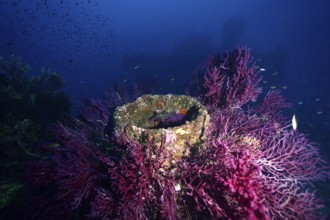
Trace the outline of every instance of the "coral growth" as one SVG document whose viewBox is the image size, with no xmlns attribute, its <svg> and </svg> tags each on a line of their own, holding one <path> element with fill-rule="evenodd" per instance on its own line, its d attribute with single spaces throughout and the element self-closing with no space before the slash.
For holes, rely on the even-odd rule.
<svg viewBox="0 0 330 220">
<path fill-rule="evenodd" d="M 123 130 L 112 135 L 109 128 L 114 103 L 125 102 L 117 91 L 107 96 L 113 99 L 105 103 L 110 103 L 107 107 L 99 101 L 86 102 L 82 112 L 84 120 L 70 119 L 64 124 L 53 125 L 51 131 L 62 144 L 45 160 L 35 163 L 29 174 L 37 185 L 50 183 L 46 179 L 51 179 L 57 191 L 52 202 L 53 206 L 63 207 L 68 216 L 84 216 L 97 219 L 318 219 L 323 217 L 320 211 L 322 204 L 314 193 L 313 183 L 330 178 L 329 168 L 303 133 L 291 129 L 287 119 L 281 111 L 289 106 L 278 91 L 271 91 L 258 103 L 250 104 L 258 99 L 262 89 L 257 85 L 261 78 L 256 65 L 250 59 L 250 50 L 243 48 L 239 48 L 222 56 L 216 56 L 199 71 L 196 83 L 197 98 L 207 107 L 211 117 L 211 123 L 206 132 L 207 136 L 206 141 L 190 146 L 190 153 L 172 163 L 170 167 L 163 164 L 171 159 L 174 155 L 163 146 L 167 139 L 165 132 L 161 143 L 156 143 L 151 135 L 144 137 L 148 139 L 143 144 L 131 139 Z M 35 172 L 39 164 L 41 172 Z"/>
<path fill-rule="evenodd" d="M 251 101 L 255 101 L 262 90 L 258 85 L 261 79 L 257 66 L 251 61 L 250 50 L 243 48 L 238 48 L 232 52 L 228 52 L 223 56 L 216 55 L 210 58 L 202 68 L 196 70 L 195 77 L 195 86 L 192 90 L 192 93 L 199 97 L 209 109 L 224 108 L 232 107 L 233 108 L 237 107 L 238 108 Z"/>
<path fill-rule="evenodd" d="M 0 58 L 0 155 L 0 165 L 1 169 L 0 182 L 0 200 L 0 210 L 7 207 L 24 189 L 22 182 L 22 161 L 30 160 L 32 158 L 39 158 L 40 153 L 36 148 L 36 143 L 41 140 L 50 141 L 50 135 L 46 128 L 50 123 L 54 123 L 61 118 L 63 113 L 70 114 L 71 102 L 69 96 L 62 91 L 63 81 L 59 74 L 53 72 L 42 70 L 39 75 L 30 73 L 29 67 L 22 62 L 20 58 L 11 55 L 8 59 Z"/>
</svg>

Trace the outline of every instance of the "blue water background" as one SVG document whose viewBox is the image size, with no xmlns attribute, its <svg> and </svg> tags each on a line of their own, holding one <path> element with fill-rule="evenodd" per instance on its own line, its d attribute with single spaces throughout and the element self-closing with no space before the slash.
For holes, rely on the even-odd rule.
<svg viewBox="0 0 330 220">
<path fill-rule="evenodd" d="M 272 88 L 281 88 L 289 102 L 293 103 L 293 107 L 289 114 L 295 113 L 298 119 L 299 129 L 309 133 L 311 139 L 317 143 L 324 158 L 330 159 L 330 37 L 330 2 L 326 0 L 273 1 L 255 0 L 233 0 L 229 1 L 213 0 L 204 1 L 198 0 L 155 0 L 151 1 L 113 0 L 0 0 L 0 56 L 7 57 L 11 54 L 19 56 L 32 68 L 31 74 L 37 74 L 41 68 L 50 69 L 62 75 L 65 80 L 65 91 L 74 98 L 74 112 L 78 113 L 80 100 L 85 97 L 89 98 L 102 97 L 105 91 L 110 88 L 114 81 L 124 85 L 132 81 L 151 83 L 158 93 L 183 93 L 191 80 L 194 69 L 210 55 L 233 49 L 237 46 L 244 46 L 252 48 L 252 53 L 259 66 L 264 69 L 262 85 L 265 91 Z"/>
</svg>

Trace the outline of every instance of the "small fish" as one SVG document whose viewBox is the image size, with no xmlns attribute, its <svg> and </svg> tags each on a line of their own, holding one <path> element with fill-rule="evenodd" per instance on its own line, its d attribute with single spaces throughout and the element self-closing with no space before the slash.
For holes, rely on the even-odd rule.
<svg viewBox="0 0 330 220">
<path fill-rule="evenodd" d="M 292 127 L 295 131 L 296 130 L 298 125 L 297 120 L 295 114 L 293 114 L 292 121 Z"/>
<path fill-rule="evenodd" d="M 140 65 L 136 65 L 134 68 L 134 70 L 136 70 L 140 68 Z"/>
<path fill-rule="evenodd" d="M 267 70 L 264 68 L 260 68 L 260 72 L 261 71 L 263 72 Z"/>
<path fill-rule="evenodd" d="M 120 94 L 115 90 L 115 93 L 121 102 L 121 103 L 125 103 L 124 102 Z"/>
<path fill-rule="evenodd" d="M 47 147 L 52 148 L 56 148 L 60 146 L 60 144 L 59 143 L 51 142 L 47 144 Z"/>
<path fill-rule="evenodd" d="M 163 112 L 154 112 L 152 116 L 147 120 L 150 122 L 152 122 L 152 127 L 149 128 L 165 128 L 179 125 L 185 122 L 186 117 L 186 113 L 177 113 L 173 112 L 169 113 Z"/>
</svg>

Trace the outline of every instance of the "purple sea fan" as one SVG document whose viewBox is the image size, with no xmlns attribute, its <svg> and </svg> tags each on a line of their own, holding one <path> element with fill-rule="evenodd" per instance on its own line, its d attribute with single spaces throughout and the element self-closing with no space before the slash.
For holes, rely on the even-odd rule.
<svg viewBox="0 0 330 220">
<path fill-rule="evenodd" d="M 89 217 L 97 219 L 109 219 L 109 216 L 115 216 L 116 212 L 117 212 L 116 207 L 117 209 L 116 199 L 111 191 L 107 190 L 103 188 L 98 188 L 94 191 L 96 192 L 96 196 L 91 201 L 91 210 L 89 215 L 87 216 Z"/>
<path fill-rule="evenodd" d="M 81 110 L 85 120 L 86 120 L 91 123 L 100 124 L 103 128 L 107 126 L 109 118 L 109 112 L 105 105 L 98 99 L 94 100 L 84 100 L 83 102 L 83 106 Z"/>
<path fill-rule="evenodd" d="M 234 212 L 235 218 L 241 218 L 244 216 L 248 219 L 262 219 L 266 220 L 271 219 L 269 215 L 268 210 L 264 202 L 264 198 L 260 194 L 262 186 L 260 182 L 261 179 L 259 174 L 260 172 L 260 167 L 254 163 L 253 158 L 254 154 L 248 150 L 243 150 L 231 153 L 229 162 L 226 167 L 227 171 L 225 175 L 219 177 L 219 181 L 225 186 L 228 191 L 226 195 L 227 198 L 231 199 L 227 201 L 232 205 L 239 204 L 240 207 Z"/>
<path fill-rule="evenodd" d="M 329 167 L 321 158 L 316 148 L 308 140 L 304 134 L 291 130 L 287 119 L 281 110 L 290 106 L 281 95 L 279 91 L 272 91 L 267 94 L 257 107 L 242 108 L 242 105 L 255 100 L 261 90 L 256 86 L 260 79 L 256 65 L 248 70 L 245 79 L 241 78 L 247 55 L 238 50 L 223 57 L 219 57 L 212 63 L 211 67 L 217 67 L 219 71 L 208 71 L 204 78 L 203 85 L 205 90 L 199 98 L 203 103 L 207 105 L 211 115 L 212 125 L 208 130 L 208 138 L 205 144 L 205 149 L 202 153 L 202 157 L 209 158 L 203 160 L 200 156 L 193 162 L 188 163 L 183 170 L 190 170 L 183 174 L 189 195 L 193 197 L 198 210 L 208 209 L 210 216 L 221 218 L 274 219 L 319 219 L 323 217 L 320 211 L 322 204 L 315 194 L 313 184 L 318 181 L 329 179 L 330 173 Z M 219 97 L 210 102 L 212 95 Z M 218 90 L 214 89 L 217 84 L 222 85 Z M 215 191 L 222 192 L 217 194 L 211 193 Z M 218 83 L 223 79 L 225 83 Z M 211 177 L 218 177 L 217 181 Z M 218 207 L 214 204 L 223 204 Z M 237 96 L 240 92 L 243 96 Z M 189 168 L 192 164 L 194 169 Z M 237 66 L 237 61 L 241 64 Z"/>
<path fill-rule="evenodd" d="M 175 181 L 174 174 L 169 171 L 165 165 L 170 156 L 164 150 L 163 142 L 160 146 L 155 145 L 151 139 L 148 145 L 144 147 L 132 141 L 124 134 L 119 135 L 117 141 L 117 146 L 124 154 L 122 159 L 118 160 L 112 160 L 108 157 L 103 157 L 103 161 L 107 164 L 109 177 L 111 178 L 111 191 L 115 198 L 119 198 L 114 205 L 115 212 L 107 214 L 107 217 L 129 219 L 176 219 L 177 209 L 176 201 Z"/>
<path fill-rule="evenodd" d="M 190 206 L 185 209 L 191 210 L 188 216 L 194 216 L 194 218 L 227 219 L 270 219 L 263 201 L 263 197 L 258 194 L 262 188 L 259 182 L 259 167 L 253 161 L 254 154 L 250 153 L 247 149 L 242 146 L 235 146 L 240 145 L 237 141 L 235 137 L 231 137 L 223 141 L 212 139 L 208 139 L 206 148 L 201 153 L 195 157 L 188 157 L 183 159 L 182 163 L 179 164 L 182 178 L 184 192 L 183 192 L 185 203 Z"/>
<path fill-rule="evenodd" d="M 33 163 L 28 170 L 29 179 L 34 178 L 33 185 L 45 189 L 52 190 L 56 189 L 52 196 L 48 195 L 47 199 L 43 199 L 43 192 L 36 192 L 36 198 L 38 198 L 37 194 L 41 194 L 41 199 L 47 201 L 46 205 L 41 204 L 34 215 L 42 216 L 46 219 L 60 218 L 63 216 L 69 218 L 76 215 L 81 216 L 86 215 L 88 211 L 81 211 L 83 206 L 85 208 L 93 207 L 91 201 L 94 201 L 98 191 L 102 184 L 106 183 L 106 170 L 100 158 L 102 154 L 98 149 L 95 142 L 88 140 L 93 129 L 77 119 L 72 119 L 67 121 L 70 127 L 59 123 L 50 127 L 51 131 L 61 144 L 55 148 L 53 148 L 45 158 Z M 35 170 L 39 167 L 39 171 Z"/>
<path fill-rule="evenodd" d="M 224 81 L 224 79 L 223 75 L 220 74 L 220 70 L 216 67 L 212 67 L 214 68 L 207 70 L 207 72 L 204 78 L 203 86 L 206 91 L 205 98 L 204 102 L 212 104 L 209 106 L 211 107 L 215 107 L 219 105 L 221 92 L 222 85 Z"/>
<path fill-rule="evenodd" d="M 191 147 L 190 154 L 173 161 L 173 152 L 166 150 L 164 143 L 171 142 L 170 132 L 165 132 L 161 144 L 155 144 L 153 138 L 147 135 L 142 137 L 148 139 L 142 144 L 132 140 L 124 131 L 116 133 L 110 138 L 104 129 L 109 118 L 110 105 L 106 109 L 100 101 L 89 101 L 83 112 L 84 120 L 69 119 L 67 125 L 59 124 L 52 126 L 52 131 L 61 144 L 54 154 L 39 164 L 44 168 L 42 172 L 49 172 L 51 181 L 56 185 L 56 201 L 73 217 L 88 217 L 98 219 L 279 219 L 318 219 L 322 217 L 320 213 L 321 204 L 313 192 L 313 182 L 330 178 L 329 168 L 321 158 L 315 147 L 310 143 L 304 134 L 291 129 L 281 110 L 288 106 L 278 91 L 269 92 L 257 107 L 243 105 L 257 98 L 261 91 L 257 84 L 261 79 L 247 49 L 238 49 L 214 61 L 209 67 L 200 88 L 205 88 L 199 98 L 208 108 L 211 118 L 211 125 L 206 129 L 207 139 Z M 152 120 L 183 122 L 185 117 L 175 112 L 155 115 Z M 113 97 L 123 99 L 117 90 Z M 49 176 L 43 175 L 39 180 L 43 181 Z"/>
<path fill-rule="evenodd" d="M 280 90 L 270 90 L 265 96 L 259 105 L 254 109 L 252 109 L 253 113 L 258 114 L 263 120 L 268 121 L 272 120 L 272 121 L 280 123 L 286 121 L 286 119 L 284 116 L 282 111 L 283 109 L 291 107 L 291 104 L 286 102 L 284 97 L 281 95 Z"/>
<path fill-rule="evenodd" d="M 183 202 L 187 207 L 184 208 L 190 212 L 186 212 L 186 219 L 192 219 L 192 215 L 196 218 L 211 218 L 215 219 L 218 218 L 227 219 L 234 218 L 224 195 L 225 190 L 224 184 L 215 178 L 224 174 L 224 167 L 223 161 L 218 159 L 223 153 L 223 149 L 219 148 L 212 148 L 212 151 L 209 147 L 207 151 L 203 151 L 199 156 L 191 158 L 192 157 L 183 158 L 183 161 L 179 164 L 181 172 L 180 174 L 183 187 Z"/>
<path fill-rule="evenodd" d="M 93 194 L 98 181 L 101 181 L 102 176 L 101 167 L 102 166 L 99 159 L 99 153 L 94 143 L 89 142 L 81 131 L 76 129 L 66 127 L 61 124 L 52 125 L 52 130 L 56 137 L 63 141 L 64 146 L 59 148 L 57 153 L 51 158 L 54 167 L 56 167 L 56 183 L 58 184 L 59 190 L 56 197 L 61 201 L 68 210 L 73 210 L 79 208 L 84 200 L 88 200 L 92 194 Z"/>
<path fill-rule="evenodd" d="M 321 219 L 322 215 L 319 210 L 323 207 L 320 200 L 316 196 L 314 191 L 312 191 L 314 182 L 322 180 L 329 179 L 330 175 L 329 168 L 324 160 L 322 160 L 317 150 L 308 140 L 304 134 L 292 130 L 290 131 L 283 129 L 280 134 L 270 136 L 262 141 L 261 146 L 262 155 L 255 160 L 261 170 L 264 190 L 263 194 L 270 214 L 276 218 L 281 219 Z"/>
<path fill-rule="evenodd" d="M 256 100 L 261 92 L 261 88 L 257 86 L 261 79 L 258 69 L 254 62 L 252 62 L 250 55 L 250 50 L 246 48 L 237 48 L 234 52 L 229 52 L 223 56 L 214 56 L 213 60 L 206 65 L 204 73 L 203 80 L 197 79 L 196 82 L 202 82 L 201 88 L 205 88 L 199 96 L 203 103 L 211 109 L 220 108 L 231 107 L 235 108 L 240 107 L 247 102 Z"/>
<path fill-rule="evenodd" d="M 307 139 L 305 135 L 297 131 L 289 130 L 287 126 L 282 126 L 280 130 L 273 128 L 273 120 L 262 120 L 254 115 L 244 114 L 243 109 L 228 109 L 223 111 L 218 111 L 213 114 L 214 120 L 204 149 L 200 155 L 194 158 L 186 158 L 183 163 L 182 174 L 187 196 L 192 197 L 197 211 L 209 215 L 214 218 L 229 218 L 238 219 L 242 218 L 253 219 L 319 219 L 323 217 L 320 211 L 322 204 L 313 191 L 313 183 L 330 178 L 329 168 L 321 158 L 317 150 Z"/>
</svg>

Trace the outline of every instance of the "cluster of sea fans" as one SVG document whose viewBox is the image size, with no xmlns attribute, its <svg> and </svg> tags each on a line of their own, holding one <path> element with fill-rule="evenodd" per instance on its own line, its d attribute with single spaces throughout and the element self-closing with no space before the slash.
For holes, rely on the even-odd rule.
<svg viewBox="0 0 330 220">
<path fill-rule="evenodd" d="M 270 91 L 258 103 L 251 103 L 256 101 L 261 92 L 258 83 L 261 78 L 256 65 L 250 60 L 250 50 L 243 48 L 239 48 L 222 56 L 215 57 L 198 72 L 195 87 L 196 96 L 207 108 L 211 117 L 211 123 L 206 132 L 208 138 L 203 142 L 190 146 L 189 141 L 185 144 L 191 148 L 190 153 L 168 165 L 173 155 L 165 149 L 166 132 L 161 143 L 155 143 L 151 135 L 144 137 L 148 140 L 142 144 L 133 140 L 123 131 L 112 134 L 110 120 L 112 116 L 111 109 L 100 101 L 86 101 L 82 119 L 68 119 L 65 123 L 53 125 L 51 129 L 61 145 L 52 151 L 47 158 L 32 165 L 29 175 L 34 180 L 32 184 L 36 186 L 52 185 L 54 197 L 48 200 L 51 208 L 61 211 L 61 215 L 74 217 L 78 216 L 99 219 L 317 219 L 322 217 L 320 210 L 322 205 L 312 189 L 314 182 L 329 178 L 329 168 L 303 133 L 292 129 L 281 110 L 289 106 L 278 91 Z M 114 99 L 107 102 L 114 103 Z"/>
</svg>

